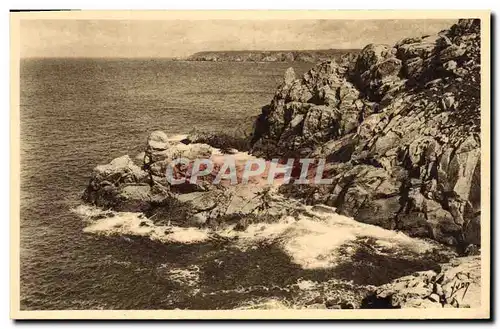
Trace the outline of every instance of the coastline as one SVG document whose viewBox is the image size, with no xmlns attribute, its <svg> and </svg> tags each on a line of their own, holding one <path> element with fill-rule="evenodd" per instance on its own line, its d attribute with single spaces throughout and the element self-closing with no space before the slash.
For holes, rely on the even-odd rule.
<svg viewBox="0 0 500 329">
<path fill-rule="evenodd" d="M 403 39 L 391 49 L 385 45 L 368 45 L 353 59 L 349 56 L 319 64 L 298 80 L 292 68 L 287 70 L 271 104 L 264 107 L 251 135 L 243 137 L 249 144 L 249 153 L 265 161 L 274 156 L 282 159 L 286 154 L 296 159 L 313 155 L 330 158 L 327 171 L 333 178 L 331 183 L 323 186 L 305 185 L 304 189 L 315 191 L 319 196 L 312 204 L 368 224 L 375 224 L 387 230 L 403 231 L 415 238 L 430 238 L 455 248 L 459 256 L 477 255 L 480 249 L 477 236 L 477 222 L 464 207 L 476 207 L 475 199 L 466 200 L 477 182 L 475 170 L 479 154 L 475 128 L 476 98 L 462 99 L 460 93 L 447 92 L 451 100 L 443 102 L 428 92 L 454 84 L 453 90 L 461 90 L 465 74 L 476 80 L 476 56 L 478 20 L 460 20 L 458 24 L 436 36 Z M 312 201 L 301 197 L 301 191 L 284 181 L 267 187 L 259 181 L 250 188 L 244 185 L 238 188 L 217 183 L 226 167 L 224 159 L 234 159 L 239 153 L 228 144 L 223 150 L 202 143 L 230 143 L 231 136 L 206 136 L 203 132 L 171 139 L 163 131 L 155 131 L 148 136 L 142 168 L 139 157 L 114 159 L 109 165 L 96 167 L 84 197 L 85 201 L 95 205 L 120 211 L 139 211 L 154 219 L 154 224 L 245 231 L 260 223 L 282 224 L 283 219 L 297 221 Z M 443 291 L 438 271 L 428 275 L 412 274 L 412 279 L 401 278 L 378 288 L 371 305 L 398 307 L 464 307 L 471 305 L 471 300 L 457 300 L 454 292 Z M 441 137 L 434 126 L 442 127 L 457 109 L 456 104 L 468 102 L 470 122 L 456 121 L 449 137 Z M 218 153 L 221 157 L 216 165 L 220 172 L 203 169 L 203 180 L 197 183 L 192 162 L 196 159 L 213 159 Z M 470 257 L 463 262 L 441 265 L 457 271 L 479 271 L 478 258 Z M 457 277 L 452 275 L 443 285 L 457 285 L 468 291 L 469 284 L 478 285 L 478 277 L 469 283 L 456 283 Z M 242 203 L 234 205 L 235 195 L 243 191 L 244 199 L 257 201 L 245 210 Z M 437 113 L 421 128 L 412 123 L 428 113 Z M 184 178 L 177 187 L 169 178 L 169 169 Z M 415 296 L 415 292 L 403 293 L 405 288 L 431 284 Z M 449 72 L 445 79 L 435 79 L 436 65 Z M 407 139 L 395 129 L 408 130 L 413 139 Z M 176 159 L 181 157 L 189 160 L 180 167 Z M 311 241 L 300 247 L 311 252 Z M 414 109 L 406 109 L 410 103 L 423 105 Z M 335 154 L 344 152 L 347 146 L 347 157 L 340 158 Z M 409 69 L 409 63 L 417 63 L 420 67 Z M 418 220 L 419 212 L 423 214 L 425 223 Z M 425 170 L 414 173 L 416 165 Z M 258 173 L 267 179 L 267 171 Z M 367 301 L 357 301 L 357 308 Z M 436 106 L 428 109 L 431 102 L 436 102 Z M 465 158 L 458 159 L 456 154 L 463 154 Z M 434 123 L 433 118 L 445 118 Z M 464 52 L 471 60 L 463 59 Z M 446 194 L 450 187 L 454 194 Z M 365 119 L 359 123 L 358 115 Z M 241 159 L 248 161 L 248 154 Z M 437 64 L 433 56 L 440 58 Z M 477 299 L 477 289 L 473 293 Z"/>
<path fill-rule="evenodd" d="M 254 109 L 279 73 L 265 65 L 241 76 L 262 88 L 249 90 L 256 100 L 241 96 L 248 89 L 243 80 L 240 85 L 199 84 L 177 95 L 166 77 L 179 75 L 160 65 L 142 67 L 163 73 L 137 75 L 136 83 L 126 75 L 114 76 L 125 83 L 112 84 L 99 74 L 118 65 L 92 64 L 90 71 L 103 88 L 88 94 L 94 104 L 104 105 L 104 109 L 89 109 L 99 121 L 114 125 L 108 131 L 94 127 L 91 134 L 75 127 L 73 134 L 89 144 L 109 144 L 105 147 L 84 147 L 78 138 L 53 143 L 51 159 L 64 159 L 69 165 L 56 174 L 53 161 L 38 163 L 39 176 L 30 175 L 28 194 L 25 176 L 31 171 L 23 172 L 24 196 L 34 200 L 21 199 L 21 310 L 15 304 L 13 316 L 56 317 L 58 311 L 43 312 L 38 310 L 77 309 L 164 310 L 164 313 L 71 311 L 68 317 L 143 317 L 158 316 L 191 317 L 196 310 L 233 309 L 233 313 L 198 312 L 200 317 L 256 317 L 255 310 L 265 317 L 337 318 L 330 310 L 343 309 L 341 317 L 405 318 L 488 317 L 489 258 L 487 197 L 488 154 L 482 154 L 489 144 L 489 131 L 484 130 L 489 114 L 476 109 L 487 108 L 484 97 L 488 80 L 476 71 L 489 65 L 484 49 L 489 21 L 483 16 L 480 31 L 475 20 L 464 20 L 435 36 L 405 39 L 393 45 L 373 45 L 353 60 L 321 62 L 303 75 L 287 70 L 273 97 L 252 125 L 244 114 Z M 227 156 L 244 160 L 326 159 L 326 175 L 334 181 L 322 187 L 311 184 L 276 184 L 269 190 L 256 183 L 250 187 L 213 184 L 221 170 L 206 175 L 184 190 L 173 190 L 164 174 L 176 151 L 193 159 L 214 159 L 213 166 L 222 165 Z M 75 96 L 55 123 L 71 124 L 70 116 L 86 119 L 87 102 L 78 103 L 78 91 L 63 87 L 60 95 Z M 45 146 L 50 139 L 30 139 L 21 152 L 26 161 L 51 148 Z M 191 122 L 184 114 L 191 111 L 202 117 L 195 133 L 176 135 L 172 133 L 190 131 L 177 122 Z M 82 202 L 62 199 L 77 192 L 68 187 L 79 185 L 92 175 Z M 218 107 L 232 111 L 230 103 L 238 114 L 210 131 L 216 121 Z M 166 131 L 167 140 L 147 137 L 146 132 Z M 377 315 L 365 309 L 405 308 Z M 65 245 L 61 248 L 43 246 L 53 238 Z M 92 166 L 128 152 L 107 164 L 100 165 L 89 175 Z M 47 185 L 55 188 L 41 207 Z M 260 69 L 272 79 L 254 79 Z M 23 101 L 24 115 L 36 103 Z M 135 111 L 144 117 L 144 124 L 132 118 Z M 40 259 L 45 251 L 61 257 Z M 43 130 L 45 109 L 41 108 L 39 121 Z M 114 115 L 128 126 L 124 129 L 112 119 Z M 246 117 L 241 129 L 230 126 Z M 250 62 L 291 65 L 295 62 Z M 43 267 L 39 274 L 31 272 L 38 264 Z M 78 259 L 79 267 L 63 262 Z M 55 276 L 62 280 L 60 285 L 49 280 Z M 71 159 L 69 149 L 82 156 Z M 72 111 L 73 106 L 83 106 L 80 113 Z M 101 94 L 109 95 L 103 103 L 99 101 Z M 189 182 L 192 172 L 182 172 Z M 20 120 L 32 123 L 31 115 Z M 156 158 L 145 162 L 146 155 Z M 58 108 L 56 101 L 48 109 Z"/>
</svg>

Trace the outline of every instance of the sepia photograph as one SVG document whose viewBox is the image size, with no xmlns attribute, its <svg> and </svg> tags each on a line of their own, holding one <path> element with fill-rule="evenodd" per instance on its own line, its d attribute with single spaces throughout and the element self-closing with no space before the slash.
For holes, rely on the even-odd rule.
<svg viewBox="0 0 500 329">
<path fill-rule="evenodd" d="M 52 12 L 11 12 L 11 317 L 17 319 L 489 319 L 490 315 L 490 11 L 56 11 Z"/>
</svg>

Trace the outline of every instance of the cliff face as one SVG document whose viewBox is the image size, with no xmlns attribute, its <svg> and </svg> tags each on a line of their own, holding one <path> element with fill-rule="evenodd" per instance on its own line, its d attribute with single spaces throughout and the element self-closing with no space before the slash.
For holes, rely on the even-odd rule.
<svg viewBox="0 0 500 329">
<path fill-rule="evenodd" d="M 429 237 L 451 245 L 480 244 L 480 20 L 460 20 L 457 24 L 437 35 L 403 39 L 393 46 L 372 44 L 365 47 L 353 61 L 348 58 L 320 63 L 297 80 L 291 68 L 285 75 L 285 81 L 278 89 L 271 103 L 262 109 L 262 113 L 256 121 L 252 140 L 253 154 L 266 157 L 316 157 L 328 159 L 328 174 L 335 179 L 332 185 L 283 186 L 281 192 L 305 199 L 309 203 L 324 203 L 337 207 L 340 213 L 353 217 L 359 221 L 408 232 L 412 236 Z"/>
<path fill-rule="evenodd" d="M 314 50 L 292 51 L 227 51 L 199 52 L 190 56 L 187 60 L 194 61 L 212 61 L 235 62 L 291 62 L 295 61 L 300 62 L 306 62 L 313 63 L 331 58 L 339 57 L 346 54 L 359 52 L 358 49 L 331 49 L 327 50 Z"/>
</svg>

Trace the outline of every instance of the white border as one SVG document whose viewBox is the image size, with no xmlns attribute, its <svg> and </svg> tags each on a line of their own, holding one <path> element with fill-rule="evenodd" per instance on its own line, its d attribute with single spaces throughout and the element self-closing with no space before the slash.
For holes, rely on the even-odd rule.
<svg viewBox="0 0 500 329">
<path fill-rule="evenodd" d="M 12 8 L 20 9 L 25 8 L 53 8 L 108 9 L 265 9 L 269 8 L 284 9 L 334 9 L 364 9 L 368 8 L 379 9 L 442 9 L 450 5 L 458 9 L 493 9 L 494 12 L 498 12 L 499 1 L 483 1 L 485 0 L 442 2 L 423 0 L 413 2 L 393 1 L 367 1 L 351 0 L 343 2 L 320 1 L 316 0 L 300 1 L 294 0 L 284 1 L 276 1 L 272 4 L 264 0 L 254 0 L 247 3 L 224 0 L 199 1 L 185 0 L 177 3 L 145 0 L 137 1 L 131 1 L 123 0 L 119 2 L 104 3 L 103 1 L 90 0 L 84 1 L 44 1 L 42 5 L 39 1 L 14 1 L 8 0 L 1 3 L 3 18 L 0 25 L 1 36 L 4 45 L 8 45 L 9 39 L 8 10 Z M 2 52 L 4 80 L 2 78 L 2 99 L 5 106 L 9 109 L 9 83 L 10 79 L 6 78 L 9 74 L 9 50 L 8 46 L 5 46 Z M 7 183 L 9 179 L 9 162 L 3 160 L 1 171 L 5 178 L 1 191 L 1 201 L 5 219 L 9 219 L 9 188 Z M 0 122 L 4 125 L 0 130 L 3 135 L 0 139 L 3 154 L 8 153 L 10 148 L 9 137 L 9 111 L 5 110 L 1 112 Z M 4 292 L 1 300 L 4 313 L 2 324 L 8 327 L 13 326 L 13 323 L 8 321 L 7 311 L 9 307 L 9 294 Z M 4 229 L 2 256 L 5 263 L 9 257 L 9 230 Z M 5 292 L 9 290 L 7 271 L 2 271 L 2 276 Z M 426 327 L 437 327 L 438 323 L 425 323 Z M 500 91 L 498 84 L 491 94 L 496 94 Z M 497 194 L 494 201 L 498 205 L 500 198 Z M 399 322 L 393 324 L 399 326 L 409 325 Z M 498 128 L 499 117 L 497 114 L 495 122 Z M 497 142 L 495 149 L 497 154 L 500 147 Z M 495 34 L 495 42 L 498 43 L 498 34 Z M 496 66 L 496 73 L 498 73 L 498 66 Z M 496 224 L 497 231 L 500 225 Z M 169 322 L 169 326 L 174 324 Z M 380 323 L 378 325 L 388 325 Z"/>
</svg>

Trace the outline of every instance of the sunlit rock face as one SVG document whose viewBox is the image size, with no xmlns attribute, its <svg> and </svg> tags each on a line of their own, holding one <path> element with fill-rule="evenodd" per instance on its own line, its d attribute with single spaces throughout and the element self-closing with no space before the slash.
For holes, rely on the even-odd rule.
<svg viewBox="0 0 500 329">
<path fill-rule="evenodd" d="M 300 78 L 294 78 L 290 71 L 269 105 L 265 106 L 256 122 L 252 142 L 252 154 L 265 157 L 310 157 L 327 158 L 330 177 L 335 177 L 332 186 L 282 187 L 290 196 L 301 197 L 311 203 L 325 203 L 338 207 L 339 212 L 360 221 L 407 232 L 412 236 L 428 237 L 449 245 L 479 244 L 480 186 L 480 20 L 465 19 L 436 35 L 402 39 L 393 46 L 369 44 L 355 57 L 320 63 Z"/>
</svg>

